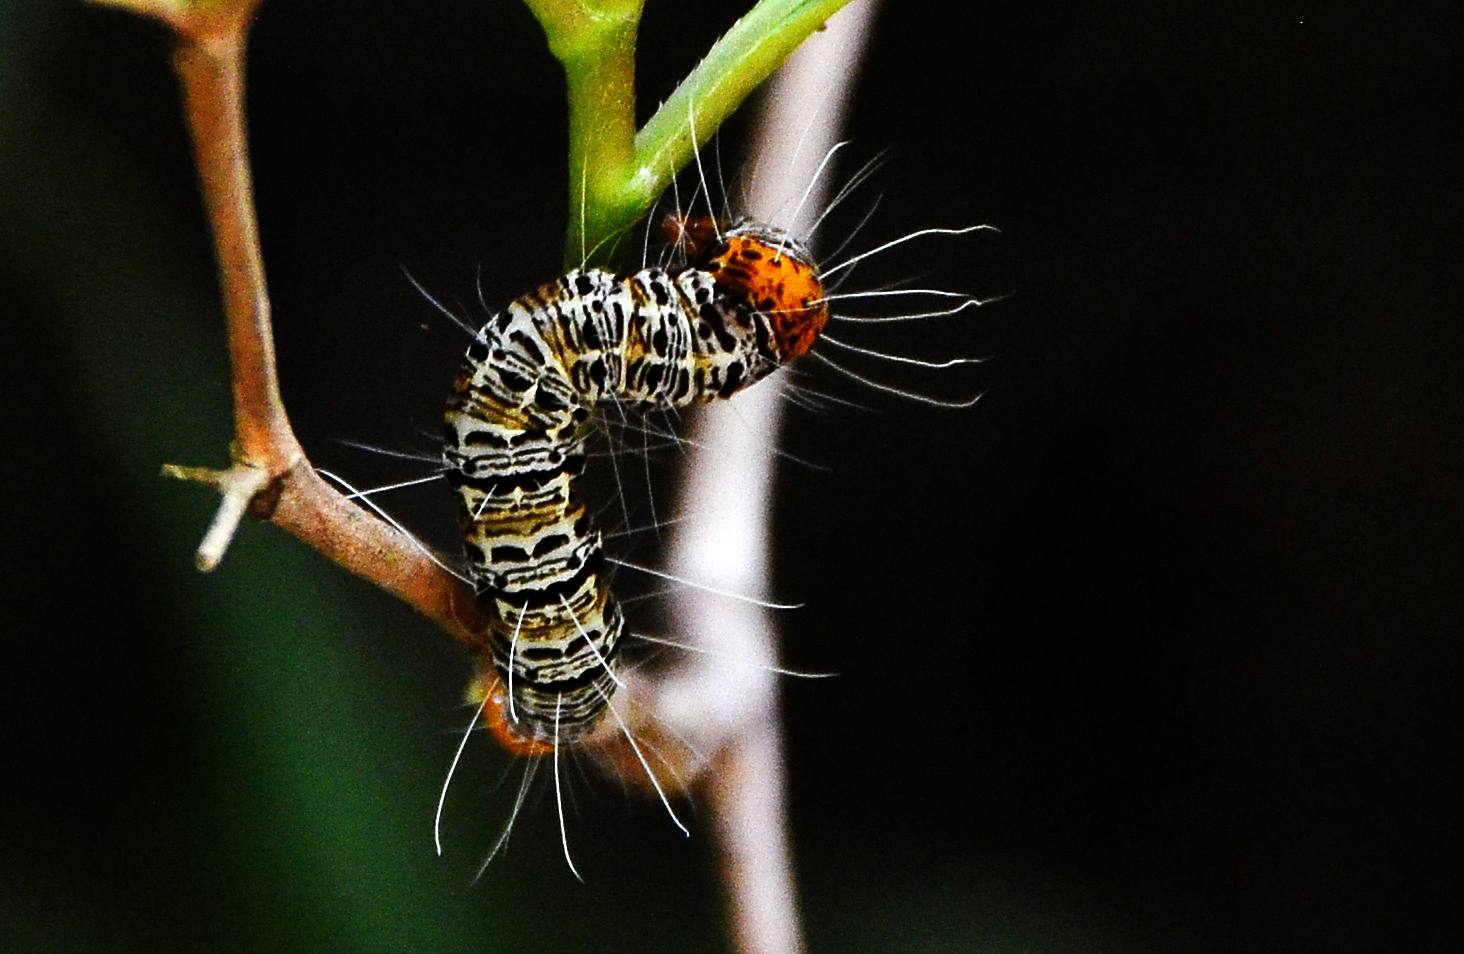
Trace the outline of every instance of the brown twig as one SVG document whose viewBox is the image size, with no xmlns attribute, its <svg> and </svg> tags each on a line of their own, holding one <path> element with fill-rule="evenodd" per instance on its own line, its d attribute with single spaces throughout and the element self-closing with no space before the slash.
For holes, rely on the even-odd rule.
<svg viewBox="0 0 1464 954">
<path fill-rule="evenodd" d="M 482 650 L 483 619 L 470 590 L 407 535 L 365 513 L 321 479 L 310 464 L 291 427 L 279 388 L 267 290 L 257 231 L 243 114 L 243 65 L 249 25 L 257 0 L 217 0 L 213 3 L 154 0 L 108 0 L 164 20 L 179 33 L 173 63 L 180 82 L 205 208 L 214 239 L 229 347 L 235 423 L 231 466 L 223 470 L 166 465 L 163 474 L 214 486 L 223 500 L 195 556 L 202 571 L 217 566 L 246 512 L 268 520 L 312 546 L 339 565 L 400 597 L 471 649 Z"/>
</svg>

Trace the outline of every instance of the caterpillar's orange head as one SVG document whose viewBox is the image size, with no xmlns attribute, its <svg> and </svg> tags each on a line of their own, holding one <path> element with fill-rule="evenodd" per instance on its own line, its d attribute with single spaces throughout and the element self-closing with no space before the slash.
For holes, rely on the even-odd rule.
<svg viewBox="0 0 1464 954">
<path fill-rule="evenodd" d="M 729 286 L 744 293 L 754 309 L 768 317 L 779 358 L 785 362 L 801 356 L 810 349 L 828 322 L 829 314 L 824 287 L 811 254 L 785 230 L 764 224 L 744 222 L 727 231 L 707 266 L 714 274 L 719 285 Z"/>
</svg>

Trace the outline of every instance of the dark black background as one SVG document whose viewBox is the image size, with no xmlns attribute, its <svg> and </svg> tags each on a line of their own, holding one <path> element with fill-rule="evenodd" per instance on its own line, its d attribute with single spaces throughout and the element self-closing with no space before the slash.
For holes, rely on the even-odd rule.
<svg viewBox="0 0 1464 954">
<path fill-rule="evenodd" d="M 921 386 L 988 392 L 977 409 L 953 413 L 902 402 L 817 375 L 814 383 L 874 408 L 794 415 L 781 446 L 832 471 L 783 467 L 778 516 L 778 592 L 809 605 L 786 619 L 788 658 L 843 677 L 786 687 L 794 829 L 811 946 L 828 951 L 1448 951 L 1458 908 L 1456 813 L 1445 785 L 1459 742 L 1447 721 L 1464 618 L 1464 380 L 1460 21 L 1456 4 L 1384 12 L 1355 5 L 1130 5 L 1086 12 L 1032 4 L 976 4 L 962 14 L 888 3 L 849 123 L 858 158 L 891 147 L 866 245 L 922 226 L 993 222 L 1003 235 L 912 246 L 869 280 L 917 274 L 978 293 L 1016 292 L 1002 304 L 877 341 L 906 355 L 990 354 L 991 362 Z M 249 527 L 217 575 L 194 575 L 188 553 L 212 511 L 205 493 L 153 477 L 160 461 L 222 462 L 230 423 L 209 251 L 161 28 L 102 8 L 17 3 L 0 78 L 0 276 L 7 306 L 9 656 L 4 694 L 8 774 L 2 920 L 24 948 L 696 950 L 723 944 L 707 816 L 688 846 L 650 805 L 580 781 L 575 846 L 588 888 L 564 872 L 548 801 L 539 803 L 482 885 L 464 889 L 511 796 L 490 788 L 506 760 L 478 747 L 450 804 L 447 859 L 431 856 L 430 814 L 454 741 L 465 662 L 430 626 L 267 527 Z M 564 218 L 563 85 L 533 20 L 513 2 L 371 5 L 267 1 L 254 34 L 249 108 L 259 206 L 287 403 L 317 461 L 370 484 L 411 470 L 342 448 L 339 437 L 426 450 L 462 343 L 401 278 L 400 265 L 447 298 L 504 300 L 557 271 Z M 647 112 L 737 14 L 725 4 L 649 2 L 640 56 Z M 401 498 L 400 514 L 436 534 L 452 510 L 443 489 Z M 739 120 L 721 144 L 736 166 Z"/>
</svg>

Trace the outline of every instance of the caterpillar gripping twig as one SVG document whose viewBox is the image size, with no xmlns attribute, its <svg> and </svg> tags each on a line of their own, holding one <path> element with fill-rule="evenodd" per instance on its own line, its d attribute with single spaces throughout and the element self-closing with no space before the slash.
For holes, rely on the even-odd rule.
<svg viewBox="0 0 1464 954">
<path fill-rule="evenodd" d="M 488 638 L 490 668 L 475 685 L 485 703 L 485 720 L 501 744 L 516 754 L 541 755 L 585 737 L 600 722 L 618 679 L 615 668 L 626 621 L 606 579 L 602 532 L 593 526 L 579 484 L 595 409 L 611 403 L 643 410 L 673 408 L 730 397 L 809 350 L 830 316 L 813 258 L 790 235 L 772 226 L 745 221 L 723 232 L 710 220 L 677 221 L 686 264 L 669 270 L 648 268 L 626 276 L 599 269 L 576 270 L 521 297 L 484 324 L 470 347 L 447 406 L 444 459 L 458 496 L 470 576 L 491 620 Z"/>
</svg>

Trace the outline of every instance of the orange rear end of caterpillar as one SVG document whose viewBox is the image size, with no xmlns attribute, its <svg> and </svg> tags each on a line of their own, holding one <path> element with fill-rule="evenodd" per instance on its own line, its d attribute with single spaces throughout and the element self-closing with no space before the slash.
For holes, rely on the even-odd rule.
<svg viewBox="0 0 1464 954">
<path fill-rule="evenodd" d="M 519 757 L 534 757 L 554 754 L 555 744 L 550 740 L 539 739 L 521 732 L 516 728 L 511 714 L 508 690 L 503 678 L 493 669 L 487 669 L 473 678 L 468 687 L 466 695 L 469 702 L 481 706 L 483 714 L 483 722 L 499 745 L 510 754 Z"/>
</svg>

